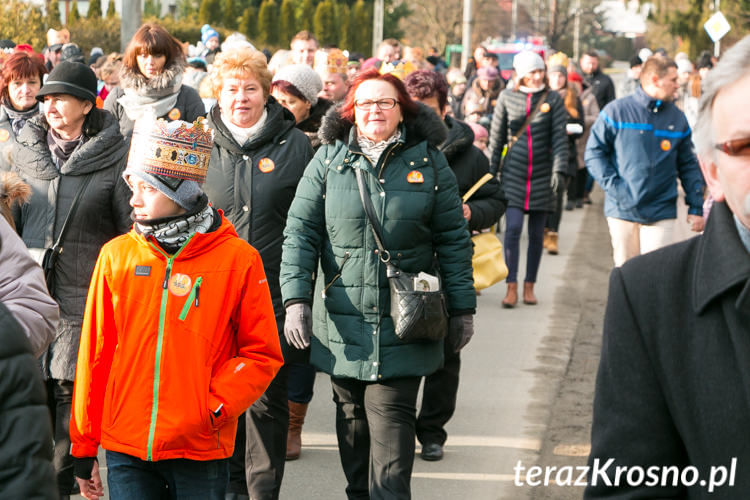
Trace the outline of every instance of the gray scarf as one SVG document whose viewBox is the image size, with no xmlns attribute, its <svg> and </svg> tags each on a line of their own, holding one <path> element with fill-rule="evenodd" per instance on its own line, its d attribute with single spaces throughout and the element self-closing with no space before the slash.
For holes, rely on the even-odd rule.
<svg viewBox="0 0 750 500">
<path fill-rule="evenodd" d="M 2 105 L 11 122 L 11 126 L 15 136 L 17 136 L 25 124 L 27 120 L 36 115 L 39 111 L 39 105 L 38 103 L 28 110 L 24 111 L 17 111 L 7 100 L 3 100 Z"/>
<path fill-rule="evenodd" d="M 61 168 L 77 148 L 86 142 L 89 139 L 82 133 L 76 138 L 72 140 L 68 140 L 62 139 L 51 127 L 47 134 L 47 144 L 52 154 L 52 158 L 58 170 Z"/>
<path fill-rule="evenodd" d="M 176 61 L 170 67 L 165 69 L 158 75 L 153 78 L 149 79 L 139 72 L 130 70 L 123 70 L 120 84 L 125 94 L 116 100 L 123 108 L 129 119 L 134 121 L 146 114 L 152 114 L 156 117 L 163 116 L 175 107 L 182 83 L 184 64 L 180 61 Z"/>
</svg>

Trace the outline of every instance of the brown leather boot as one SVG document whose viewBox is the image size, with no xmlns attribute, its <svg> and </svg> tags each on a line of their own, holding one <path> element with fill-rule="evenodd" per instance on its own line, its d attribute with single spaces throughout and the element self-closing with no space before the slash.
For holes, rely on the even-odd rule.
<svg viewBox="0 0 750 500">
<path fill-rule="evenodd" d="M 549 243 L 549 236 L 550 232 L 548 228 L 544 228 L 544 232 L 543 247 L 544 249 L 548 249 Z"/>
<path fill-rule="evenodd" d="M 518 296 L 518 284 L 514 282 L 515 283 L 507 283 L 507 290 L 506 295 L 502 302 L 502 306 L 506 308 L 513 308 L 517 304 Z"/>
<path fill-rule="evenodd" d="M 524 285 L 523 296 L 523 300 L 524 304 L 531 305 L 535 305 L 538 303 L 537 299 L 534 294 L 534 282 L 525 282 Z"/>
<path fill-rule="evenodd" d="M 308 406 L 308 403 L 302 404 L 288 401 L 289 411 L 289 425 L 286 449 L 286 460 L 295 460 L 299 458 L 301 451 L 301 432 L 304 422 Z"/>
<path fill-rule="evenodd" d="M 558 254 L 558 233 L 550 231 L 547 235 L 547 240 L 546 248 L 549 254 L 556 255 Z"/>
</svg>

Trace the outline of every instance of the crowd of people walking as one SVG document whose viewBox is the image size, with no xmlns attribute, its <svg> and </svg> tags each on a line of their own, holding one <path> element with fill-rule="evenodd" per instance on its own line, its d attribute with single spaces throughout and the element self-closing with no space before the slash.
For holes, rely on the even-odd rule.
<svg viewBox="0 0 750 500">
<path fill-rule="evenodd" d="M 594 180 L 602 187 L 616 265 L 670 243 L 680 180 L 688 205 L 691 230 L 703 230 L 704 182 L 691 140 L 704 73 L 714 62 L 641 52 L 633 58 L 619 99 L 594 50 L 585 53 L 576 64 L 566 54 L 523 50 L 513 57 L 513 77 L 506 82 L 489 47 L 479 46 L 467 69 L 448 68 L 439 56 L 386 39 L 372 58 L 320 46 L 312 32 L 297 33 L 287 50 L 267 55 L 238 33 L 221 42 L 219 32 L 205 25 L 199 43 L 188 49 L 158 24 L 144 24 L 121 55 L 96 53 L 87 63 L 67 33 L 51 30 L 42 55 L 26 44 L 5 51 L 0 76 L 0 173 L 4 188 L 17 181 L 28 190 L 16 203 L 0 192 L 6 218 L 0 218 L 0 321 L 4 336 L 0 364 L 9 357 L 26 371 L 28 414 L 6 417 L 26 419 L 34 468 L 3 488 L 12 496 L 63 498 L 79 493 L 93 500 L 104 495 L 97 456 L 105 449 L 110 498 L 278 499 L 286 462 L 303 456 L 302 431 L 317 371 L 330 375 L 339 453 L 350 499 L 408 499 L 417 439 L 424 461 L 442 460 L 447 436 L 445 428 L 457 405 L 462 350 L 473 338 L 478 289 L 473 288 L 472 237 L 504 221 L 504 256 L 508 269 L 503 308 L 538 304 L 535 288 L 543 253 L 558 255 L 561 217 L 588 204 Z M 393 269 L 437 278 L 446 325 L 438 340 L 403 341 L 394 314 Z M 528 232 L 523 288 L 517 284 L 524 222 Z"/>
</svg>

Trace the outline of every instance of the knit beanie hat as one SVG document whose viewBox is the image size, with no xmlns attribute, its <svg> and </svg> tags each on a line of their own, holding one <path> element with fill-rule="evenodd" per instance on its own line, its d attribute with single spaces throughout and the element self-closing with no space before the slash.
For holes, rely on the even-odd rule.
<svg viewBox="0 0 750 500">
<path fill-rule="evenodd" d="M 177 120 L 169 122 L 148 116 L 135 121 L 128 161 L 123 177 L 135 176 L 147 183 L 188 211 L 194 208 L 203 193 L 201 186 L 205 181 L 213 143 L 213 130 L 207 127 L 202 117 L 193 123 Z"/>
<path fill-rule="evenodd" d="M 208 40 L 215 37 L 215 38 L 219 39 L 220 37 L 218 32 L 207 24 L 205 24 L 201 29 L 201 40 L 204 45 L 206 44 Z"/>
<path fill-rule="evenodd" d="M 526 50 L 516 54 L 513 60 L 513 67 L 519 80 L 520 80 L 535 70 L 545 70 L 545 65 L 541 56 L 537 52 Z"/>
<path fill-rule="evenodd" d="M 305 98 L 309 102 L 314 106 L 317 102 L 319 94 L 323 87 L 322 81 L 319 75 L 310 66 L 302 64 L 295 64 L 283 67 L 277 72 L 272 81 L 286 81 L 295 87 Z"/>
</svg>

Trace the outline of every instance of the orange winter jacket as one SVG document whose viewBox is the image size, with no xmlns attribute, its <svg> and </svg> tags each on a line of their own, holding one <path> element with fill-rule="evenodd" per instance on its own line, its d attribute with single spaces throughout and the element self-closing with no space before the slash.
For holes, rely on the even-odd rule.
<svg viewBox="0 0 750 500">
<path fill-rule="evenodd" d="M 197 233 L 171 257 L 154 242 L 133 230 L 107 243 L 101 250 L 89 289 L 77 363 L 70 429 L 73 457 L 96 457 L 98 446 L 150 461 L 180 458 L 199 460 L 223 459 L 232 455 L 238 416 L 263 394 L 283 362 L 268 285 L 259 253 L 239 237 L 220 211 L 221 225 L 215 232 Z"/>
</svg>

